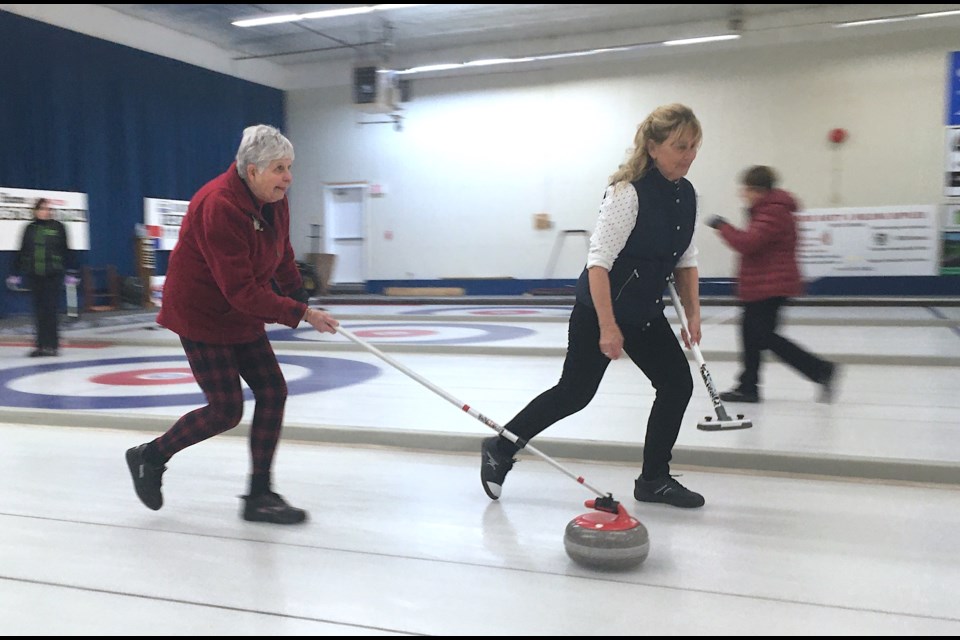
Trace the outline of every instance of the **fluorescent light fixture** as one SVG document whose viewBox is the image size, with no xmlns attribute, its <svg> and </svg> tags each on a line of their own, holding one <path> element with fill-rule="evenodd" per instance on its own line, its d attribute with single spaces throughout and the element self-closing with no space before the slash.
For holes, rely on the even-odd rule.
<svg viewBox="0 0 960 640">
<path fill-rule="evenodd" d="M 398 71 L 397 74 L 408 74 L 423 73 L 437 71 L 443 71 L 455 69 L 463 67 L 464 65 L 460 63 L 442 63 L 438 64 L 435 64 L 416 67 L 405 70 Z"/>
<path fill-rule="evenodd" d="M 670 46 L 686 44 L 694 44 L 717 41 L 737 39 L 742 36 L 734 34 L 724 35 L 659 42 L 641 43 L 614 47 L 521 57 L 470 61 L 458 63 L 447 63 L 426 65 L 397 71 L 398 75 L 408 75 L 438 71 L 443 71 L 461 68 L 552 60 L 575 57 L 582 57 L 608 53 L 624 52 L 660 46 Z"/>
<path fill-rule="evenodd" d="M 384 4 L 380 5 L 370 5 L 313 12 L 301 14 L 292 14 L 268 16 L 257 18 L 238 20 L 231 23 L 234 27 L 250 27 L 308 20 L 329 18 L 363 14 L 381 11 L 387 11 L 412 7 L 425 6 L 418 4 Z"/>
<path fill-rule="evenodd" d="M 665 46 L 672 46 L 696 44 L 719 41 L 733 40 L 742 37 L 738 34 L 727 34 L 723 35 L 700 37 L 672 40 L 662 42 L 661 44 Z"/>
<path fill-rule="evenodd" d="M 834 24 L 834 27 L 841 28 L 883 24 L 901 22 L 919 19 L 935 18 L 960 15 L 960 10 L 944 11 L 907 15 L 884 17 L 873 19 L 854 21 Z"/>
<path fill-rule="evenodd" d="M 549 60 L 572 57 L 578 57 L 587 56 L 614 51 L 625 51 L 635 47 L 619 47 L 617 48 L 610 48 L 550 54 L 545 55 L 470 61 L 457 63 L 446 63 L 421 66 L 399 71 L 397 73 L 403 75 L 450 70 L 460 68 L 486 66 Z"/>
<path fill-rule="evenodd" d="M 894 17 L 873 19 L 841 23 L 834 25 L 835 27 L 840 28 L 864 26 L 900 22 L 914 19 L 916 16 L 901 16 L 899 17 Z"/>
<path fill-rule="evenodd" d="M 476 60 L 463 63 L 463 66 L 473 67 L 478 66 L 489 66 L 532 61 L 536 58 L 528 57 L 523 58 L 504 58 L 480 60 Z"/>
<path fill-rule="evenodd" d="M 354 15 L 360 15 L 368 13 L 372 13 L 376 9 L 372 6 L 362 6 L 358 7 L 351 7 L 338 9 L 326 10 L 308 13 L 299 15 L 303 19 L 321 19 Z"/>
<path fill-rule="evenodd" d="M 285 15 L 278 15 L 260 18 L 235 21 L 231 23 L 233 26 L 242 27 L 262 26 L 265 25 L 292 22 L 298 21 L 302 19 L 301 15 L 291 14 Z"/>
<path fill-rule="evenodd" d="M 622 47 L 618 47 L 581 51 L 569 52 L 537 56 L 535 60 L 547 60 L 574 57 L 578 57 L 594 55 L 604 53 L 627 51 L 637 47 L 640 45 L 636 45 L 633 47 L 628 46 Z"/>
<path fill-rule="evenodd" d="M 929 18 L 944 17 L 949 16 L 960 15 L 960 10 L 953 10 L 949 11 L 945 11 L 919 14 L 915 17 L 922 19 L 925 18 Z"/>
</svg>

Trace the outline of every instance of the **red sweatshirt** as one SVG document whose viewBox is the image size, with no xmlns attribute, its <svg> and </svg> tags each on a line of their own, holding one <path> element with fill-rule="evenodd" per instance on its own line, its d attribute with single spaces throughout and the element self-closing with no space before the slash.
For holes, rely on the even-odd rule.
<svg viewBox="0 0 960 640">
<path fill-rule="evenodd" d="M 803 293 L 803 284 L 796 256 L 798 234 L 793 213 L 798 210 L 798 204 L 791 194 L 781 189 L 772 189 L 749 210 L 749 222 L 746 230 L 740 230 L 730 224 L 721 225 L 719 231 L 726 244 L 739 253 L 739 269 L 738 296 L 742 301 L 751 302 L 776 297 L 793 297 Z"/>
<path fill-rule="evenodd" d="M 289 207 L 286 197 L 276 203 L 261 205 L 240 177 L 234 162 L 227 171 L 202 187 L 191 200 L 183 220 L 177 244 L 171 254 L 163 290 L 161 310 L 157 318 L 159 324 L 192 341 L 220 344 L 239 344 L 253 341 L 265 333 L 265 323 L 280 323 L 296 329 L 306 311 L 306 304 L 275 294 L 270 283 L 273 278 L 283 293 L 291 293 L 303 286 L 289 238 Z"/>
</svg>

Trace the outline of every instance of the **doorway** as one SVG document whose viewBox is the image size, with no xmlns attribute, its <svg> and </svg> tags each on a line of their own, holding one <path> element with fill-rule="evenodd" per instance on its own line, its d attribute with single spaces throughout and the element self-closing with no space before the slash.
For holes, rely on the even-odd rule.
<svg viewBox="0 0 960 640">
<path fill-rule="evenodd" d="M 366 240 L 367 234 L 366 203 L 367 185 L 362 183 L 324 185 L 324 251 L 335 256 L 335 264 L 329 281 L 333 284 L 361 284 L 367 281 L 367 263 Z"/>
</svg>

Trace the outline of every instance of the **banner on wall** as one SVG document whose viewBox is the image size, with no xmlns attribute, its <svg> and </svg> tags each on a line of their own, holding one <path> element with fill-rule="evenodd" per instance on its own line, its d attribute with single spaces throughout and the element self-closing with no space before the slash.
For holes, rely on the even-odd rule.
<svg viewBox="0 0 960 640">
<path fill-rule="evenodd" d="M 944 195 L 948 197 L 960 197 L 960 127 L 951 127 L 947 128 L 945 162 L 945 188 Z"/>
<path fill-rule="evenodd" d="M 948 127 L 953 126 L 960 126 L 960 51 L 956 51 L 948 54 L 948 68 L 947 85 L 946 116 L 945 120 Z"/>
<path fill-rule="evenodd" d="M 942 208 L 943 229 L 941 243 L 940 275 L 960 275 L 960 202 L 944 204 Z"/>
<path fill-rule="evenodd" d="M 946 133 L 945 175 L 944 194 L 948 197 L 960 197 L 960 50 L 948 54 L 946 93 L 946 111 L 945 115 Z"/>
<path fill-rule="evenodd" d="M 809 279 L 832 276 L 927 276 L 939 274 L 938 256 L 939 250 L 938 209 L 936 205 L 895 206 L 804 210 L 795 214 L 799 233 L 797 254 L 804 276 Z"/>
<path fill-rule="evenodd" d="M 941 205 L 942 218 L 942 228 L 947 230 L 960 231 L 960 202 L 952 202 Z"/>
<path fill-rule="evenodd" d="M 941 254 L 940 275 L 960 275 L 960 229 L 954 230 L 945 230 L 943 233 Z"/>
<path fill-rule="evenodd" d="M 164 251 L 172 251 L 177 242 L 183 217 L 186 213 L 189 201 L 149 198 L 144 198 L 144 222 L 147 232 L 147 236 L 158 240 L 157 250 Z"/>
<path fill-rule="evenodd" d="M 53 217 L 64 223 L 67 233 L 68 245 L 71 250 L 89 250 L 88 202 L 86 193 L 0 187 L 0 251 L 19 251 L 24 229 L 33 219 L 33 205 L 38 198 L 47 198 L 50 202 Z"/>
</svg>

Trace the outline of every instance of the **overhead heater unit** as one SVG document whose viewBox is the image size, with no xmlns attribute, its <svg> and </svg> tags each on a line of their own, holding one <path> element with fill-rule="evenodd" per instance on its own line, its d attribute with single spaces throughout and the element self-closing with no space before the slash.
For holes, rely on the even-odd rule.
<svg viewBox="0 0 960 640">
<path fill-rule="evenodd" d="M 370 113 L 392 113 L 400 110 L 401 92 L 399 75 L 395 71 L 382 69 L 375 66 L 356 66 L 353 70 L 353 101 L 356 108 L 362 111 Z"/>
</svg>

